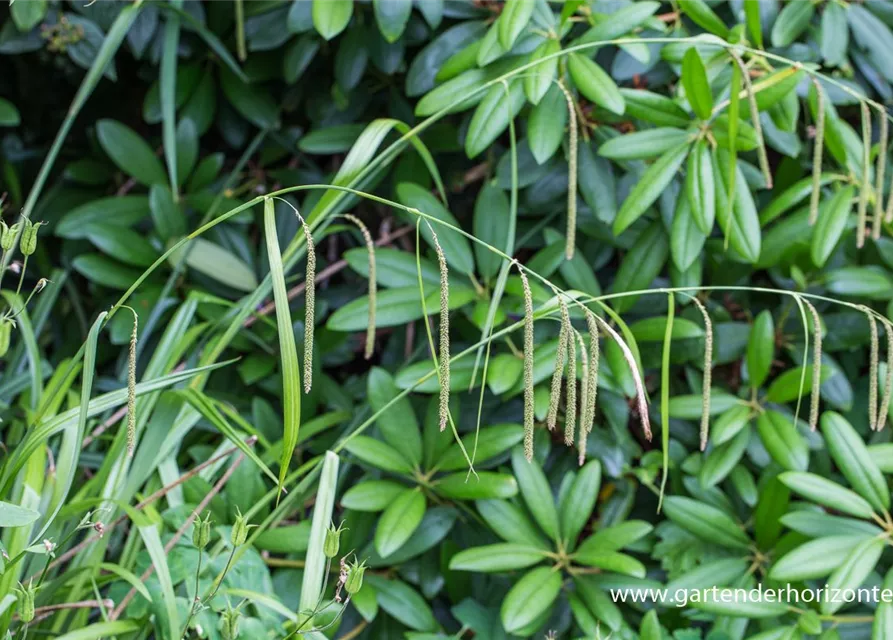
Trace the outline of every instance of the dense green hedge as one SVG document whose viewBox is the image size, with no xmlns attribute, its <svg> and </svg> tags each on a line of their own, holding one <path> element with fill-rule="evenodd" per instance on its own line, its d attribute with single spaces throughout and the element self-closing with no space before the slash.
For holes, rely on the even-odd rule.
<svg viewBox="0 0 893 640">
<path fill-rule="evenodd" d="M 0 189 L 3 199 L 0 409 L 0 632 L 4 637 L 123 638 L 462 638 L 892 638 L 892 603 L 727 603 L 716 595 L 684 603 L 612 601 L 613 589 L 892 587 L 890 497 L 893 358 L 893 228 L 886 104 L 893 96 L 893 4 L 881 0 L 583 1 L 312 0 L 81 2 L 17 0 L 3 8 L 0 36 Z M 339 543 L 324 528 L 344 521 Z"/>
</svg>

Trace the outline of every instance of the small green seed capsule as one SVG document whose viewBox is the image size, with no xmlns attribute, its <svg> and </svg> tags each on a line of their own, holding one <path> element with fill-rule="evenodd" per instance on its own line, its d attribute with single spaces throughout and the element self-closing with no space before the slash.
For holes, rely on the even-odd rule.
<svg viewBox="0 0 893 640">
<path fill-rule="evenodd" d="M 200 518 L 195 521 L 193 529 L 193 543 L 196 548 L 203 549 L 210 543 L 211 526 L 210 513 L 209 511 L 204 521 Z"/>
<path fill-rule="evenodd" d="M 348 567 L 348 576 L 345 585 L 346 592 L 350 595 L 354 595 L 362 588 L 364 573 L 366 569 L 365 562 L 361 564 L 355 562 Z"/>
<path fill-rule="evenodd" d="M 14 249 L 16 237 L 20 224 L 21 223 L 16 223 L 8 227 L 5 222 L 0 221 L 0 247 L 4 251 L 10 251 Z"/>
<path fill-rule="evenodd" d="M 229 605 L 226 610 L 222 613 L 219 627 L 224 640 L 236 640 L 239 636 L 239 625 L 241 613 L 236 609 L 232 609 Z"/>
<path fill-rule="evenodd" d="M 29 256 L 33 254 L 36 249 L 38 228 L 46 223 L 41 222 L 33 223 L 30 219 L 26 219 L 24 229 L 22 233 L 20 247 L 21 251 L 24 256 Z"/>
<path fill-rule="evenodd" d="M 3 319 L 0 322 L 0 358 L 4 357 L 8 351 L 11 339 L 11 333 L 14 326 L 13 320 Z"/>
<path fill-rule="evenodd" d="M 27 587 L 21 585 L 15 590 L 18 594 L 18 612 L 20 620 L 25 623 L 29 623 L 35 618 L 35 607 L 34 603 L 35 595 L 35 590 L 30 582 Z"/>
<path fill-rule="evenodd" d="M 324 545 L 324 553 L 327 558 L 336 558 L 340 549 L 340 539 L 343 529 L 343 525 L 340 525 L 336 528 L 332 522 L 327 530 Z"/>
<path fill-rule="evenodd" d="M 237 516 L 231 532 L 231 542 L 234 548 L 242 545 L 246 542 L 249 529 L 253 525 L 249 525 L 237 507 Z"/>
</svg>

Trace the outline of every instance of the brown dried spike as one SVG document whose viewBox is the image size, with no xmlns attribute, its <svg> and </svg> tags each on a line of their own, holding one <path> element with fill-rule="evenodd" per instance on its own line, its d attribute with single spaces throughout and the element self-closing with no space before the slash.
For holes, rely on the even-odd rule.
<svg viewBox="0 0 893 640">
<path fill-rule="evenodd" d="M 563 298 L 559 298 L 559 302 L 561 315 L 561 326 L 558 339 L 558 343 L 556 357 L 551 386 L 550 399 L 547 417 L 547 424 L 549 431 L 554 430 L 556 424 L 561 393 L 561 385 L 567 352 L 567 345 L 570 322 L 567 306 Z"/>
<path fill-rule="evenodd" d="M 650 441 L 652 438 L 652 433 L 648 411 L 647 400 L 641 376 L 635 358 L 627 345 L 616 331 L 606 322 L 602 319 L 596 316 L 597 320 L 605 330 L 618 345 L 627 364 L 630 368 L 636 389 L 637 403 L 641 421 L 646 439 Z"/>
<path fill-rule="evenodd" d="M 821 375 L 822 343 L 823 338 L 822 333 L 820 317 L 814 306 L 806 299 L 802 297 L 802 301 L 809 311 L 813 322 L 813 353 L 812 376 L 810 399 L 810 403 L 809 426 L 812 431 L 816 430 L 818 422 L 820 398 Z"/>
<path fill-rule="evenodd" d="M 700 449 L 704 451 L 707 445 L 709 434 L 710 407 L 712 387 L 712 362 L 714 338 L 712 321 L 704 304 L 697 297 L 691 297 L 702 315 L 705 328 L 705 345 L 703 367 L 702 396 L 702 414 L 700 428 Z"/>
</svg>

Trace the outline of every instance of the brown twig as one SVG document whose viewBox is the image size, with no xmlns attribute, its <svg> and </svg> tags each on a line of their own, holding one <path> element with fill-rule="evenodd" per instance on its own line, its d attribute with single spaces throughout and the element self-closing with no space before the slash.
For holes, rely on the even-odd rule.
<svg viewBox="0 0 893 640">
<path fill-rule="evenodd" d="M 161 488 L 144 499 L 135 506 L 135 510 L 141 510 L 150 504 L 159 499 L 200 472 L 204 469 L 236 452 L 239 447 L 233 446 L 220 454 L 198 465 L 168 485 Z M 103 527 L 102 532 L 91 536 L 59 556 L 49 565 L 48 570 L 54 569 L 72 558 L 92 543 L 99 539 L 115 527 L 126 521 L 129 515 L 123 514 L 110 524 Z M 250 447 L 257 441 L 256 436 L 252 436 L 245 440 Z M 34 579 L 39 577 L 39 572 L 31 577 Z"/>
<path fill-rule="evenodd" d="M 165 554 L 169 552 L 183 536 L 192 523 L 220 491 L 244 459 L 244 454 L 240 454 L 223 475 L 202 500 L 164 547 Z M 113 621 L 119 617 L 136 593 L 136 589 L 132 588 L 114 610 L 109 614 L 109 619 Z M 155 571 L 155 567 L 152 563 L 140 577 L 141 582 L 145 582 Z"/>
<path fill-rule="evenodd" d="M 325 280 L 344 269 L 348 264 L 345 259 L 340 259 L 317 273 L 316 278 L 317 284 Z M 379 239 L 375 241 L 375 246 L 381 246 L 389 244 L 395 240 L 409 233 L 413 228 L 409 226 L 398 229 L 392 232 L 383 234 Z M 275 303 L 271 301 L 259 309 L 252 317 L 247 318 L 243 325 L 244 327 L 248 328 L 258 321 L 260 317 L 268 315 L 275 310 Z M 306 282 L 301 282 L 287 292 L 288 299 L 291 300 L 303 293 L 306 286 Z"/>
</svg>

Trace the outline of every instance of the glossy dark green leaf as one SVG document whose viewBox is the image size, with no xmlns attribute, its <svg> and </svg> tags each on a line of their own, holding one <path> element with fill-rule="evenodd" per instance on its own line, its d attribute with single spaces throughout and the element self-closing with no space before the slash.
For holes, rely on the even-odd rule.
<svg viewBox="0 0 893 640">
<path fill-rule="evenodd" d="M 508 501 L 502 500 L 483 500 L 475 503 L 480 514 L 496 535 L 509 542 L 532 546 L 543 549 L 551 549 L 552 546 L 542 533 L 520 508 Z"/>
<path fill-rule="evenodd" d="M 760 257 L 761 243 L 761 231 L 753 197 L 739 165 L 735 169 L 735 181 L 734 204 L 729 208 L 728 201 L 728 194 L 725 184 L 724 177 L 729 175 L 731 161 L 729 153 L 719 149 L 714 167 L 714 180 L 717 199 L 716 208 L 717 220 L 724 233 L 729 239 L 729 243 L 747 262 L 756 263 Z"/>
<path fill-rule="evenodd" d="M 751 408 L 745 405 L 738 405 L 725 410 L 716 420 L 712 421 L 710 432 L 711 441 L 716 445 L 720 445 L 734 438 L 749 423 L 751 416 Z"/>
<path fill-rule="evenodd" d="M 629 329 L 635 337 L 637 342 L 658 342 L 663 341 L 666 329 L 667 321 L 666 316 L 657 316 L 633 322 L 629 325 Z M 672 327 L 672 338 L 677 340 L 704 337 L 704 331 L 700 325 L 684 318 L 675 318 Z"/>
<path fill-rule="evenodd" d="M 463 550 L 455 555 L 450 561 L 450 570 L 470 571 L 486 573 L 491 572 L 499 572 L 527 568 L 542 561 L 545 557 L 544 552 L 540 549 L 523 545 L 510 543 L 501 543 Z"/>
<path fill-rule="evenodd" d="M 564 137 L 567 120 L 566 98 L 557 85 L 553 85 L 538 104 L 531 111 L 527 121 L 528 144 L 534 157 L 539 164 L 543 164 L 551 158 L 559 148 Z"/>
<path fill-rule="evenodd" d="M 839 66 L 846 61 L 849 42 L 849 26 L 847 22 L 847 8 L 843 5 L 832 2 L 824 6 L 821 22 L 821 52 L 826 64 L 830 66 Z"/>
<path fill-rule="evenodd" d="M 852 266 L 836 269 L 828 273 L 826 277 L 826 286 L 832 294 L 849 297 L 861 297 L 879 300 L 888 300 L 893 298 L 893 280 L 887 272 L 877 268 L 858 266 Z"/>
<path fill-rule="evenodd" d="M 551 88 L 557 71 L 559 57 L 550 57 L 559 52 L 561 48 L 560 42 L 556 39 L 549 38 L 542 43 L 530 54 L 530 62 L 543 61 L 531 68 L 524 79 L 524 87 L 527 98 L 535 106 Z"/>
<path fill-rule="evenodd" d="M 772 458 L 782 467 L 786 470 L 797 471 L 805 471 L 809 464 L 809 449 L 806 441 L 788 417 L 774 411 L 767 411 L 759 415 L 757 420 L 758 432 L 763 443 Z"/>
<path fill-rule="evenodd" d="M 559 518 L 552 492 L 547 479 L 539 465 L 535 460 L 528 462 L 520 448 L 515 448 L 512 453 L 512 467 L 524 501 L 537 523 L 550 538 L 557 541 L 559 537 Z"/>
<path fill-rule="evenodd" d="M 702 140 L 694 145 L 688 159 L 685 186 L 692 218 L 700 231 L 706 235 L 712 233 L 715 217 L 716 199 L 712 153 L 707 143 Z"/>
<path fill-rule="evenodd" d="M 541 567 L 532 570 L 523 576 L 509 591 L 503 601 L 500 614 L 503 626 L 509 633 L 518 632 L 537 619 L 544 612 L 550 609 L 553 603 L 559 594 L 562 582 L 561 572 L 548 567 Z"/>
<path fill-rule="evenodd" d="M 426 600 L 414 589 L 400 580 L 386 578 L 367 572 L 364 579 L 376 590 L 378 602 L 382 609 L 406 626 L 417 631 L 433 631 L 437 629 L 438 624 Z"/>
<path fill-rule="evenodd" d="M 252 268 L 234 253 L 202 237 L 192 239 L 188 248 L 182 248 L 171 255 L 169 259 L 172 264 L 177 264 L 184 259 L 187 266 L 227 286 L 240 291 L 253 291 L 257 286 L 257 279 Z"/>
<path fill-rule="evenodd" d="M 375 413 L 383 411 L 375 421 L 385 441 L 402 454 L 404 458 L 415 465 L 421 463 L 422 449 L 421 432 L 412 406 L 406 397 L 398 399 L 399 390 L 390 374 L 383 369 L 375 367 L 368 373 L 367 394 L 370 406 Z M 385 411 L 385 406 L 395 400 Z"/>
<path fill-rule="evenodd" d="M 527 25 L 530 20 L 534 10 L 535 4 L 534 0 L 506 0 L 501 13 L 497 22 L 498 28 L 499 41 L 503 49 L 507 51 L 511 49 L 515 41 Z"/>
<path fill-rule="evenodd" d="M 523 427 L 518 424 L 501 424 L 482 428 L 477 436 L 470 434 L 463 437 L 462 442 L 470 456 L 474 450 L 476 464 L 481 464 L 507 451 L 512 447 L 520 442 L 523 437 Z M 458 444 L 454 444 L 435 462 L 439 471 L 455 471 L 467 469 L 467 461 Z"/>
<path fill-rule="evenodd" d="M 653 524 L 638 520 L 631 520 L 600 529 L 581 542 L 576 552 L 578 554 L 595 554 L 619 550 L 635 543 L 653 530 Z"/>
<path fill-rule="evenodd" d="M 12 528 L 26 526 L 36 521 L 40 516 L 39 512 L 18 505 L 0 501 L 0 528 Z"/>
<path fill-rule="evenodd" d="M 244 118 L 259 128 L 264 129 L 277 129 L 280 123 L 278 106 L 268 91 L 263 87 L 247 83 L 241 80 L 235 75 L 225 70 L 221 70 L 220 81 L 223 92 L 232 107 Z M 319 4 L 318 0 L 314 0 L 314 7 Z M 335 0 L 334 5 L 343 1 Z"/>
<path fill-rule="evenodd" d="M 686 52 L 683 60 L 681 77 L 686 96 L 695 114 L 702 120 L 708 120 L 712 114 L 713 104 L 713 98 L 703 62 L 698 51 L 695 47 L 691 47 Z"/>
<path fill-rule="evenodd" d="M 615 235 L 619 235 L 641 216 L 658 198 L 674 178 L 690 149 L 689 144 L 685 143 L 661 155 L 644 173 L 624 201 L 617 215 L 612 228 Z"/>
<path fill-rule="evenodd" d="M 346 491 L 341 499 L 341 503 L 343 507 L 357 511 L 377 512 L 382 511 L 390 505 L 398 495 L 402 494 L 406 490 L 406 486 L 390 480 L 369 480 L 352 486 Z"/>
<path fill-rule="evenodd" d="M 512 497 L 518 493 L 518 484 L 511 475 L 484 471 L 478 472 L 476 476 L 469 476 L 468 471 L 450 474 L 438 480 L 434 486 L 437 493 L 446 498 L 462 500 L 475 500 Z"/>
<path fill-rule="evenodd" d="M 775 20 L 771 33 L 772 44 L 776 47 L 786 47 L 793 43 L 808 26 L 814 14 L 815 9 L 811 2 L 793 2 L 785 5 Z"/>
<path fill-rule="evenodd" d="M 703 462 L 698 476 L 701 487 L 710 488 L 725 480 L 742 458 L 751 438 L 751 429 L 745 426 L 741 431 L 722 444 L 710 450 Z"/>
<path fill-rule="evenodd" d="M 429 191 L 414 183 L 400 183 L 397 188 L 398 200 L 404 205 L 416 208 L 424 213 L 454 226 L 460 226 L 456 219 Z M 432 224 L 436 231 L 437 236 L 449 265 L 463 273 L 469 274 L 474 272 L 474 262 L 469 240 L 457 232 L 436 224 Z M 433 247 L 433 237 L 427 224 L 422 223 L 421 228 L 421 235 L 425 238 L 429 245 Z"/>
<path fill-rule="evenodd" d="M 799 546 L 774 562 L 769 575 L 774 580 L 793 582 L 820 578 L 827 576 L 842 565 L 853 549 L 871 537 L 867 535 L 832 535 L 807 542 Z"/>
<path fill-rule="evenodd" d="M 690 200 L 685 193 L 681 193 L 678 198 L 670 233 L 670 252 L 674 263 L 680 271 L 685 271 L 700 257 L 707 236 L 702 232 L 694 218 L 690 204 Z"/>
<path fill-rule="evenodd" d="M 875 567 L 887 544 L 885 537 L 874 537 L 863 541 L 852 549 L 841 565 L 837 567 L 828 579 L 828 587 L 840 593 L 858 588 L 863 584 Z M 824 615 L 831 615 L 838 611 L 845 603 L 843 598 L 831 599 L 830 598 L 821 602 L 820 609 Z"/>
<path fill-rule="evenodd" d="M 149 208 L 156 231 L 164 241 L 180 237 L 186 233 L 186 220 L 179 206 L 174 200 L 172 192 L 168 186 L 160 184 L 155 184 L 150 188 L 149 197 Z"/>
<path fill-rule="evenodd" d="M 388 445 L 368 436 L 355 436 L 345 444 L 345 449 L 362 461 L 378 468 L 396 473 L 409 474 L 412 469 L 410 464 L 398 451 Z"/>
<path fill-rule="evenodd" d="M 395 497 L 391 503 L 384 511 L 379 519 L 374 538 L 375 548 L 382 557 L 386 557 L 401 547 L 409 538 L 421 522 L 425 512 L 426 501 L 424 496 L 419 489 L 406 489 Z"/>
<path fill-rule="evenodd" d="M 865 498 L 878 512 L 890 509 L 890 491 L 885 478 L 874 462 L 867 449 L 863 440 L 848 421 L 841 414 L 830 411 L 824 413 L 820 420 L 820 427 L 828 449 L 837 466 L 849 482 L 852 488 Z"/>
<path fill-rule="evenodd" d="M 741 528 L 729 515 L 713 506 L 689 498 L 678 496 L 669 496 L 664 501 L 664 510 L 668 518 L 703 540 L 723 546 L 738 549 L 747 549 L 751 543 L 748 537 Z"/>
<path fill-rule="evenodd" d="M 501 84 L 494 85 L 488 92 L 475 111 L 466 134 L 465 149 L 469 158 L 474 158 L 490 146 L 493 141 L 508 128 L 510 120 L 516 116 L 525 102 L 525 97 L 522 85 L 519 81 L 509 83 L 508 90 Z"/>
<path fill-rule="evenodd" d="M 809 393 L 811 387 L 813 372 L 812 366 L 789 369 L 773 380 L 766 394 L 766 401 L 781 403 L 789 402 Z M 830 369 L 823 365 L 820 371 L 821 381 L 826 381 L 831 375 Z"/>
<path fill-rule="evenodd" d="M 811 254 L 814 264 L 820 267 L 824 265 L 839 242 L 846 227 L 851 210 L 855 189 L 852 185 L 836 191 L 834 196 L 822 203 L 813 232 L 811 246 Z"/>
<path fill-rule="evenodd" d="M 163 184 L 167 183 L 167 176 L 161 161 L 155 154 L 149 144 L 140 137 L 135 131 L 123 124 L 114 120 L 107 119 L 97 122 L 97 136 L 103 149 L 117 166 L 128 175 L 144 185 Z"/>
<path fill-rule="evenodd" d="M 349 23 L 353 13 L 354 0 L 312 0 L 312 19 L 314 27 L 323 38 L 330 40 L 343 31 Z"/>
<path fill-rule="evenodd" d="M 141 267 L 148 267 L 161 255 L 144 236 L 128 228 L 114 225 L 105 225 L 93 222 L 86 230 L 86 236 L 92 243 L 104 253 L 126 264 Z"/>
<path fill-rule="evenodd" d="M 768 376 L 775 355 L 775 332 L 774 323 L 771 311 L 765 309 L 757 315 L 751 328 L 747 349 L 747 365 L 748 377 L 752 388 L 758 388 L 762 386 Z"/>
<path fill-rule="evenodd" d="M 691 20 L 708 31 L 722 38 L 727 38 L 729 34 L 729 30 L 719 17 L 704 0 L 679 0 L 679 6 Z"/>
<path fill-rule="evenodd" d="M 568 491 L 559 506 L 561 535 L 568 547 L 572 548 L 575 544 L 577 538 L 589 519 L 596 502 L 601 483 L 602 470 L 599 460 L 590 460 L 577 471 Z"/>
<path fill-rule="evenodd" d="M 575 85 L 582 95 L 599 106 L 621 116 L 625 110 L 625 102 L 614 80 L 595 62 L 584 55 L 577 53 L 571 53 L 568 57 L 568 69 Z"/>
<path fill-rule="evenodd" d="M 870 518 L 872 514 L 872 507 L 866 500 L 856 493 L 820 476 L 811 473 L 790 471 L 779 475 L 780 480 L 794 492 L 808 499 L 841 512 L 861 518 Z"/>
<path fill-rule="evenodd" d="M 620 92 L 626 104 L 626 115 L 661 126 L 681 128 L 687 128 L 691 123 L 691 118 L 682 107 L 669 97 L 642 89 L 621 88 Z"/>
<path fill-rule="evenodd" d="M 685 130 L 669 127 L 658 127 L 616 137 L 602 144 L 598 150 L 599 155 L 614 160 L 646 159 L 661 155 L 687 142 L 691 134 Z"/>
<path fill-rule="evenodd" d="M 374 0 L 373 5 L 376 22 L 381 33 L 387 41 L 392 43 L 399 39 L 403 32 L 409 19 L 412 8 L 412 0 Z"/>
<path fill-rule="evenodd" d="M 473 225 L 473 230 L 476 237 L 489 244 L 503 251 L 507 250 L 510 242 L 509 233 L 511 222 L 511 211 L 509 199 L 506 193 L 492 182 L 487 182 L 481 188 L 475 201 Z M 494 277 L 498 272 L 503 262 L 500 257 L 480 244 L 475 243 L 474 250 L 479 272 L 485 278 L 489 279 Z"/>
<path fill-rule="evenodd" d="M 660 272 L 666 262 L 669 252 L 669 242 L 660 222 L 655 222 L 639 235 L 635 243 L 624 257 L 614 281 L 612 289 L 616 293 L 644 290 L 649 288 L 653 280 Z M 614 299 L 613 304 L 616 311 L 622 313 L 633 305 L 637 296 L 625 296 Z"/>
</svg>

